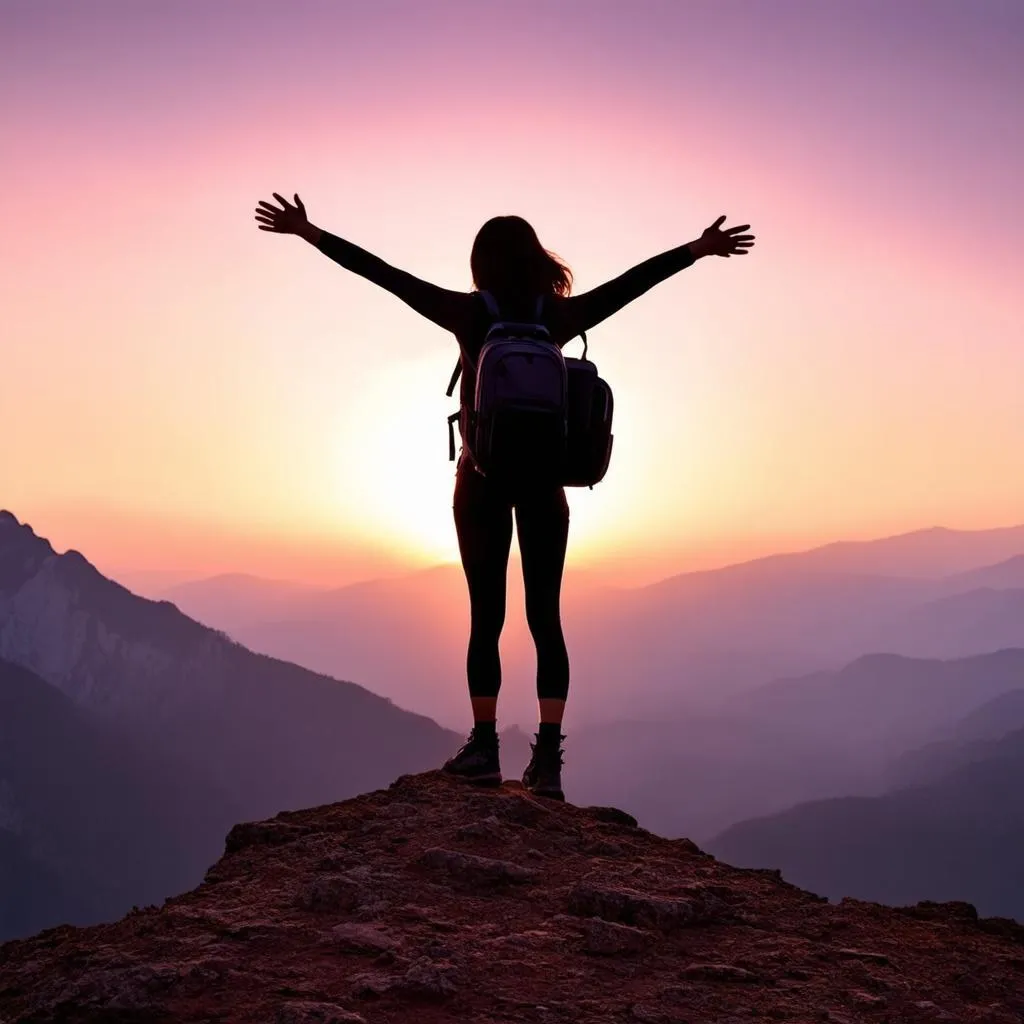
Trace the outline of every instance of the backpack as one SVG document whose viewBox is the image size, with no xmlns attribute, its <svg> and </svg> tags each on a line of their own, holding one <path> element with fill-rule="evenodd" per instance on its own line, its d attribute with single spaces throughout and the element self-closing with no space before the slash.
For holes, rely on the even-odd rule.
<svg viewBox="0 0 1024 1024">
<path fill-rule="evenodd" d="M 459 423 L 464 449 L 482 474 L 513 485 L 547 483 L 557 486 L 592 486 L 603 478 L 610 459 L 612 398 L 609 386 L 597 374 L 596 366 L 588 360 L 585 332 L 583 359 L 565 359 L 542 323 L 543 297 L 537 298 L 533 323 L 505 322 L 491 293 L 480 292 L 494 321 L 488 330 L 477 361 L 476 386 L 472 404 L 449 417 L 449 459 L 455 460 L 454 421 Z M 447 393 L 451 397 L 462 369 L 461 358 L 451 377 Z"/>
<path fill-rule="evenodd" d="M 591 488 L 603 479 L 609 466 L 613 442 L 612 419 L 614 405 L 611 387 L 599 375 L 595 364 L 587 358 L 588 346 L 585 332 L 581 332 L 583 355 L 581 359 L 565 358 L 568 381 L 568 423 L 566 459 L 562 482 L 566 486 L 586 486 Z"/>
</svg>

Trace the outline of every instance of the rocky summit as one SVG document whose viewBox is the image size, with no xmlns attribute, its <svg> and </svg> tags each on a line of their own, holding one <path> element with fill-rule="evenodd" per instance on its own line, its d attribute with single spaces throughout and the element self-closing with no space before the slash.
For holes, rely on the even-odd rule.
<svg viewBox="0 0 1024 1024">
<path fill-rule="evenodd" d="M 730 868 L 683 839 L 667 839 L 647 832 L 622 810 L 545 802 L 512 783 L 488 792 L 429 771 L 344 802 L 235 826 L 223 854 L 197 889 L 108 925 L 57 928 L 0 947 L 0 1022 L 87 1021 L 149 1022 L 212 1021 L 293 1024 L 396 1024 L 400 1022 L 601 1022 L 605 1024 L 738 1024 L 749 1021 L 826 1022 L 976 1022 L 1017 1024 L 1024 1019 L 1024 927 L 1005 919 L 980 919 L 968 904 L 924 904 L 898 909 L 847 899 L 836 905 L 787 884 L 776 872 Z"/>
</svg>

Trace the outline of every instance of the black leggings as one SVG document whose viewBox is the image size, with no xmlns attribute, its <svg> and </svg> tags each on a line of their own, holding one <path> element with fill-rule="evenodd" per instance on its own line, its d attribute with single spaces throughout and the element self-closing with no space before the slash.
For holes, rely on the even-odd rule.
<svg viewBox="0 0 1024 1024">
<path fill-rule="evenodd" d="M 467 673 L 471 697 L 497 697 L 501 682 L 499 640 L 505 617 L 507 568 L 512 536 L 512 511 L 514 507 L 524 578 L 527 622 L 537 649 L 537 698 L 566 699 L 569 682 L 569 662 L 560 619 L 560 590 L 567 544 L 569 511 L 563 488 L 550 488 L 511 495 L 481 475 L 466 458 L 462 460 L 457 472 L 453 506 L 461 557 L 468 585 L 471 605 L 471 628 L 467 659 Z"/>
</svg>

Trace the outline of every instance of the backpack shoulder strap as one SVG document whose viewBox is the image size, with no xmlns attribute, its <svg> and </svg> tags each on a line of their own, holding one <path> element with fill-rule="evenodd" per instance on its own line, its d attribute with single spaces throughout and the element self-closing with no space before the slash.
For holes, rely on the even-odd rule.
<svg viewBox="0 0 1024 1024">
<path fill-rule="evenodd" d="M 462 365 L 461 354 L 460 357 L 456 364 L 451 376 L 449 384 L 446 393 L 447 397 L 452 397 L 454 391 L 462 372 Z"/>
<path fill-rule="evenodd" d="M 483 299 L 489 313 L 496 318 L 500 317 L 500 311 L 497 302 L 492 294 L 488 291 L 483 291 L 479 293 Z"/>
</svg>

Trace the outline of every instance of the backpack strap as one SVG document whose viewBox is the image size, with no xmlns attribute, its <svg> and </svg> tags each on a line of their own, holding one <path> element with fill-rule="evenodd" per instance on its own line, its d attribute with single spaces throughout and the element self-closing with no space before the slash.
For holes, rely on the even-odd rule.
<svg viewBox="0 0 1024 1024">
<path fill-rule="evenodd" d="M 462 373 L 462 363 L 461 355 L 452 372 L 446 393 L 447 397 L 452 397 L 456 386 Z M 494 317 L 500 317 L 500 311 L 497 303 L 492 294 L 486 290 L 479 293 L 483 299 L 489 313 Z M 541 322 L 544 303 L 544 295 L 540 294 L 536 299 L 534 315 L 537 323 Z M 584 344 L 584 354 L 582 358 L 586 359 L 587 344 L 585 332 L 581 332 Z M 453 450 L 454 440 L 452 435 L 450 449 Z"/>
<path fill-rule="evenodd" d="M 452 397 L 457 383 L 462 373 L 462 361 L 460 356 L 451 375 L 449 384 L 446 393 L 448 397 Z"/>
<path fill-rule="evenodd" d="M 455 461 L 456 455 L 456 450 L 454 429 L 454 425 L 460 418 L 461 412 L 455 412 L 449 416 L 447 420 L 448 424 L 449 446 L 449 461 Z"/>
<path fill-rule="evenodd" d="M 479 293 L 482 297 L 489 313 L 496 318 L 500 317 L 500 309 L 493 295 L 488 291 L 483 291 Z"/>
</svg>

